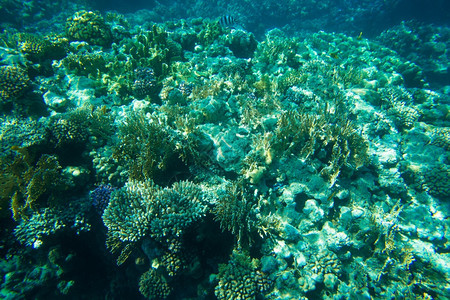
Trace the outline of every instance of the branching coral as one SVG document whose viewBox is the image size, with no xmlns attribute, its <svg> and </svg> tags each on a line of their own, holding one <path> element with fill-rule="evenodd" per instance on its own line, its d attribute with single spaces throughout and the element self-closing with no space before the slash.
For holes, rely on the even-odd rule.
<svg viewBox="0 0 450 300">
<path fill-rule="evenodd" d="M 83 199 L 72 199 L 66 203 L 52 207 L 48 207 L 40 209 L 33 213 L 28 220 L 21 220 L 17 227 L 14 230 L 14 234 L 22 244 L 36 248 L 38 248 L 43 244 L 45 239 L 50 236 L 55 234 L 60 233 L 64 230 L 73 230 L 77 235 L 81 232 L 85 232 L 90 230 L 90 224 L 88 221 L 88 213 L 90 209 L 89 202 L 82 198 Z"/>
<path fill-rule="evenodd" d="M 17 66 L 0 66 L 0 103 L 10 101 L 16 98 L 22 96 L 26 92 L 30 85 L 30 80 L 26 71 L 24 68 Z"/>
<path fill-rule="evenodd" d="M 84 41 L 94 45 L 105 46 L 107 47 L 111 45 L 112 41 L 112 35 L 110 26 L 106 23 L 101 15 L 97 13 L 90 11 L 86 11 L 82 10 L 77 12 L 71 17 L 68 18 L 66 22 L 66 34 L 71 40 Z"/>
<path fill-rule="evenodd" d="M 151 269 L 144 273 L 141 277 L 139 283 L 139 291 L 148 299 L 166 299 L 170 294 L 172 290 L 168 284 L 164 277 L 155 270 L 151 268 Z"/>
<path fill-rule="evenodd" d="M 222 190 L 217 191 L 217 201 L 212 211 L 214 215 L 215 220 L 220 223 L 221 228 L 229 231 L 236 235 L 239 243 L 243 243 L 243 238 L 249 238 L 248 235 L 252 229 L 252 224 L 250 218 L 251 209 L 254 204 L 251 199 L 247 190 L 246 190 L 244 181 L 240 180 L 239 182 L 234 182 L 229 184 Z"/>
<path fill-rule="evenodd" d="M 215 289 L 215 295 L 219 300 L 226 299 L 257 299 L 258 295 L 263 295 L 271 288 L 271 282 L 259 269 L 259 261 L 256 259 L 251 259 L 247 254 L 237 251 L 233 251 L 232 255 L 228 264 L 227 265 L 223 264 L 219 266 L 219 275 L 218 273 L 219 282 Z"/>
<path fill-rule="evenodd" d="M 158 120 L 157 118 L 144 116 L 143 114 L 133 113 L 128 116 L 126 120 L 119 128 L 119 137 L 121 141 L 114 151 L 114 156 L 120 159 L 124 159 L 128 165 L 130 178 L 139 180 L 148 179 L 152 179 L 159 180 L 160 175 L 166 170 L 169 162 L 177 157 L 180 153 L 176 141 L 176 134 L 165 125 L 163 120 Z"/>
<path fill-rule="evenodd" d="M 180 182 L 174 183 L 172 187 L 163 189 L 157 186 L 151 181 L 140 182 L 136 181 L 129 181 L 125 186 L 112 192 L 110 202 L 104 212 L 103 217 L 104 224 L 108 227 L 108 234 L 110 237 L 110 244 L 112 249 L 119 247 L 121 243 L 126 245 L 123 250 L 121 256 L 125 255 L 129 248 L 130 243 L 135 243 L 141 240 L 145 237 L 151 237 L 157 241 L 167 245 L 182 237 L 186 229 L 192 224 L 197 221 L 204 215 L 206 207 L 202 200 L 201 191 L 195 184 L 188 182 Z"/>
<path fill-rule="evenodd" d="M 347 166 L 357 169 L 363 165 L 367 160 L 367 151 L 368 145 L 364 138 L 359 135 L 351 122 L 343 120 L 343 118 L 326 113 L 324 115 L 314 116 L 303 113 L 289 111 L 282 113 L 279 118 L 274 138 L 274 149 L 282 153 L 293 153 L 305 159 L 311 156 L 316 156 L 318 151 L 324 151 L 325 153 L 320 159 L 327 165 L 320 170 L 322 175 L 334 183 L 342 167 Z"/>
</svg>

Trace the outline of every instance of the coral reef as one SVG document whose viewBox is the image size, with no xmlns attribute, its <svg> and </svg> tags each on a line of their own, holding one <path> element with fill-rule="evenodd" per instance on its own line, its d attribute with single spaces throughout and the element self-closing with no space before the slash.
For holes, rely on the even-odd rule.
<svg viewBox="0 0 450 300">
<path fill-rule="evenodd" d="M 139 68 L 135 70 L 135 72 L 136 80 L 134 81 L 132 89 L 135 96 L 138 97 L 144 97 L 153 93 L 155 89 L 156 81 L 156 80 L 153 69 L 149 68 Z"/>
<path fill-rule="evenodd" d="M 0 22 L 0 108 L 0 267 L 1 283 L 0 298 L 61 298 L 244 299 L 377 299 L 412 298 L 446 299 L 449 289 L 448 255 L 449 139 L 447 64 L 448 60 L 448 28 L 405 21 L 374 38 L 363 28 L 349 27 L 347 33 L 337 32 L 337 22 L 359 24 L 375 12 L 386 15 L 385 7 L 394 7 L 402 1 L 240 1 L 207 1 L 190 3 L 159 1 L 151 9 L 127 13 L 90 11 L 92 4 L 73 2 L 52 6 L 44 0 L 41 9 L 67 5 L 67 9 L 46 20 L 36 14 L 37 23 Z M 38 1 L 2 1 L 0 12 L 7 16 L 12 11 L 38 12 Z M 287 27 L 278 26 L 282 21 L 291 22 Z"/>
<path fill-rule="evenodd" d="M 68 230 L 72 231 L 77 234 L 89 231 L 91 226 L 88 220 L 88 214 L 90 207 L 88 201 L 85 199 L 69 199 L 67 204 L 55 206 L 50 208 L 44 208 L 34 212 L 28 220 L 22 220 L 14 230 L 14 234 L 19 242 L 25 245 L 35 248 L 41 247 L 50 236 L 54 236 L 56 234 L 61 234 Z"/>
</svg>

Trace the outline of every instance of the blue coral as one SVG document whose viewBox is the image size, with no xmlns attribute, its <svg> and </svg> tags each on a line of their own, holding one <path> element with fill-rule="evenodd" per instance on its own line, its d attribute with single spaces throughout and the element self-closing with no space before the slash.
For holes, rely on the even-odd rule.
<svg viewBox="0 0 450 300">
<path fill-rule="evenodd" d="M 90 198 L 92 202 L 92 204 L 97 212 L 101 215 L 106 208 L 109 202 L 111 197 L 111 192 L 115 189 L 111 186 L 106 184 L 101 184 L 96 188 L 92 191 L 90 193 Z"/>
</svg>

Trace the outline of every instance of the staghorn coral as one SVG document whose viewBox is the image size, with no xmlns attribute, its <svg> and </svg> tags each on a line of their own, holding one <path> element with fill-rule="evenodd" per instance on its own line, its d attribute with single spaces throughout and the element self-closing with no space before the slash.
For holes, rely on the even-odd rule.
<svg viewBox="0 0 450 300">
<path fill-rule="evenodd" d="M 98 13 L 90 11 L 81 10 L 77 12 L 72 16 L 67 19 L 65 27 L 66 34 L 70 40 L 84 41 L 90 44 L 108 47 L 112 44 L 112 35 L 110 26 L 106 23 L 102 16 Z"/>
<path fill-rule="evenodd" d="M 30 85 L 30 79 L 25 69 L 21 67 L 17 66 L 0 66 L 0 103 L 3 103 L 11 101 L 21 96 L 26 92 Z"/>
<path fill-rule="evenodd" d="M 247 254 L 234 250 L 227 265 L 226 263 L 219 266 L 219 272 L 218 276 L 219 282 L 215 289 L 215 295 L 219 300 L 230 299 L 257 299 L 257 296 L 265 294 L 271 287 L 271 282 L 259 268 L 259 260 L 250 258 Z"/>
</svg>

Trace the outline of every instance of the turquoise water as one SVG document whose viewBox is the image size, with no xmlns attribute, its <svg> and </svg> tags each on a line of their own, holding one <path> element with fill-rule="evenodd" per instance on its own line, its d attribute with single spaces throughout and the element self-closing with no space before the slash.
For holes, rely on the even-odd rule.
<svg viewBox="0 0 450 300">
<path fill-rule="evenodd" d="M 449 9 L 445 2 L 397 1 L 263 1 L 132 2 L 0 1 L 0 150 L 0 299 L 449 299 L 449 217 L 450 182 L 449 155 L 450 142 Z"/>
</svg>

